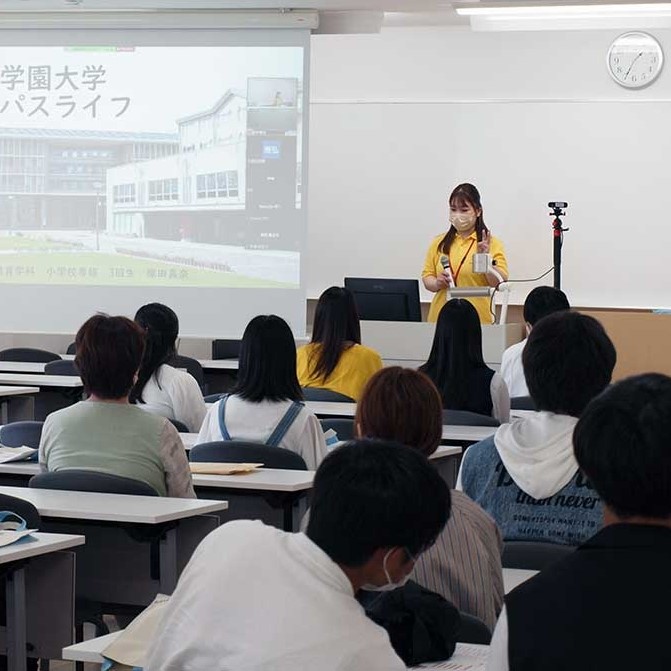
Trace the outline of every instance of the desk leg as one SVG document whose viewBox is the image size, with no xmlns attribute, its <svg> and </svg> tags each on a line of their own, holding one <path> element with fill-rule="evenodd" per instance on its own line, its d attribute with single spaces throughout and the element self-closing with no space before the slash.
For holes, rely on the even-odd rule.
<svg viewBox="0 0 671 671">
<path fill-rule="evenodd" d="M 6 607 L 6 618 L 8 671 L 26 671 L 26 613 L 25 590 L 25 568 L 18 568 L 10 572 L 7 578 Z"/>
<path fill-rule="evenodd" d="M 162 594 L 169 595 L 173 592 L 176 586 L 178 578 L 177 573 L 177 528 L 171 528 L 166 532 L 165 537 L 161 539 L 159 551 L 160 579 L 159 589 Z"/>
</svg>

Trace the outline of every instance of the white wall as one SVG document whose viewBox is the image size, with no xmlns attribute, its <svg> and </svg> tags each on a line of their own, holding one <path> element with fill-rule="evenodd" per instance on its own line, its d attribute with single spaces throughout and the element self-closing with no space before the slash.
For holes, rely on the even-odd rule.
<svg viewBox="0 0 671 671">
<path fill-rule="evenodd" d="M 344 276 L 418 277 L 430 238 L 446 229 L 446 197 L 457 182 L 472 181 L 481 189 L 487 223 L 506 245 L 512 278 L 533 278 L 552 266 L 549 200 L 568 200 L 570 205 L 565 222 L 570 228 L 565 241 L 563 284 L 575 306 L 647 307 L 668 305 L 665 252 L 671 244 L 667 196 L 671 183 L 671 66 L 667 64 L 659 79 L 649 88 L 635 92 L 622 89 L 609 78 L 605 63 L 609 44 L 620 31 L 517 33 L 474 33 L 460 28 L 404 28 L 386 30 L 380 35 L 320 36 L 312 37 L 309 234 L 307 266 L 308 297 L 315 297 L 330 284 L 340 284 Z M 671 31 L 651 30 L 671 58 Z M 521 285 L 515 297 L 521 301 L 531 285 Z"/>
</svg>

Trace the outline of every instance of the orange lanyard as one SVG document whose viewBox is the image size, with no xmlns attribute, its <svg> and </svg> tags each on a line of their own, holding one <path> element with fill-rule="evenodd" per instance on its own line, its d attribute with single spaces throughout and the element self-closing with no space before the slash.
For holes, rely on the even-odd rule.
<svg viewBox="0 0 671 671">
<path fill-rule="evenodd" d="M 456 285 L 458 277 L 463 266 L 474 244 L 475 240 L 471 240 L 470 246 L 461 261 L 455 273 L 453 273 L 453 277 L 455 285 Z"/>
</svg>

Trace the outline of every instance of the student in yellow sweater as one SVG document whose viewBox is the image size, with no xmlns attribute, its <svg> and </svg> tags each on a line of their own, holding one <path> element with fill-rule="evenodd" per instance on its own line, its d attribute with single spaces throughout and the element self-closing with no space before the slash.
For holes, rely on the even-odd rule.
<svg viewBox="0 0 671 671">
<path fill-rule="evenodd" d="M 348 289 L 332 286 L 321 295 L 316 309 L 311 343 L 298 349 L 297 356 L 297 370 L 299 381 L 302 387 L 314 387 L 330 390 L 358 400 L 368 379 L 376 372 L 382 368 L 382 360 L 377 352 L 361 344 L 360 324 L 353 296 Z"/>
</svg>

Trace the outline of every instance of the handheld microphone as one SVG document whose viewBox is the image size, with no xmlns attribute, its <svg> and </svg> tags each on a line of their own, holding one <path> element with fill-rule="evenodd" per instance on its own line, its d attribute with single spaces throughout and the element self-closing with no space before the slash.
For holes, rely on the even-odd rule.
<svg viewBox="0 0 671 671">
<path fill-rule="evenodd" d="M 456 286 L 453 275 L 451 269 L 449 258 L 445 255 L 441 255 L 440 262 L 443 268 L 444 274 L 447 276 L 449 288 L 453 288 Z"/>
</svg>

